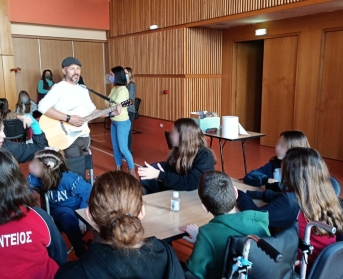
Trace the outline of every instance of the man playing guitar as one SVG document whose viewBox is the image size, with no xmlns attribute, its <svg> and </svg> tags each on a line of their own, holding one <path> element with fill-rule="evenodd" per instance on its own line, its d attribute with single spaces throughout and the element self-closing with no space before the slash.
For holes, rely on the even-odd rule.
<svg viewBox="0 0 343 279">
<path fill-rule="evenodd" d="M 54 85 L 44 98 L 40 102 L 37 109 L 43 114 L 49 117 L 57 120 L 66 122 L 80 128 L 84 123 L 83 117 L 89 114 L 99 111 L 92 101 L 86 88 L 80 86 L 78 83 L 81 73 L 81 62 L 77 59 L 73 57 L 67 57 L 62 62 L 62 71 L 65 77 L 65 79 Z M 74 143 L 64 150 L 66 157 L 78 157 L 84 155 L 84 151 L 90 146 L 90 139 L 89 135 L 77 137 Z M 68 113 L 76 108 L 82 108 L 84 115 L 69 115 Z M 112 114 L 116 114 L 115 110 Z"/>
</svg>

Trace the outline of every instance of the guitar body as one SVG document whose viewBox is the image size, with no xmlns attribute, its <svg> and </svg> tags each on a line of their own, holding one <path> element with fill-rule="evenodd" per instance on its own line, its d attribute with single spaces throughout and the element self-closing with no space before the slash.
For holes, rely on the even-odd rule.
<svg viewBox="0 0 343 279">
<path fill-rule="evenodd" d="M 42 115 L 39 121 L 40 126 L 42 130 L 45 134 L 48 141 L 50 147 L 56 147 L 62 150 L 67 148 L 74 143 L 74 142 L 79 136 L 89 135 L 90 130 L 86 121 L 82 126 L 78 127 L 72 125 L 66 122 L 57 120 L 44 115 Z M 77 108 L 67 113 L 73 115 L 84 116 L 88 113 L 82 108 Z"/>
</svg>

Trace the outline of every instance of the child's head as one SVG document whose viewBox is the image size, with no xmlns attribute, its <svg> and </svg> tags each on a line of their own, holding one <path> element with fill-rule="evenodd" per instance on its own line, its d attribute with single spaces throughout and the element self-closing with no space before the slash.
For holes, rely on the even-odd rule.
<svg viewBox="0 0 343 279">
<path fill-rule="evenodd" d="M 13 220 L 19 220 L 25 216 L 20 207 L 30 207 L 34 206 L 34 199 L 32 195 L 29 190 L 29 186 L 25 178 L 21 172 L 18 164 L 16 160 L 10 152 L 0 147 L 0 225 L 5 224 Z"/>
<path fill-rule="evenodd" d="M 306 218 L 310 221 L 321 221 L 336 227 L 338 231 L 342 232 L 343 224 L 343 218 L 341 206 L 332 186 L 328 169 L 323 159 L 315 149 L 298 147 L 288 150 L 283 160 L 282 173 L 283 183 L 291 190 L 295 193 L 301 210 Z M 320 229 L 315 229 L 319 234 L 326 235 L 328 233 Z"/>
<path fill-rule="evenodd" d="M 18 100 L 18 104 L 20 101 L 20 103 L 25 104 L 29 103 L 29 102 L 31 99 L 27 91 L 23 90 L 19 92 Z"/>
<path fill-rule="evenodd" d="M 29 163 L 29 169 L 30 173 L 36 177 L 40 178 L 43 185 L 43 190 L 47 191 L 51 189 L 57 189 L 59 183 L 61 178 L 61 174 L 69 170 L 65 161 L 65 159 L 62 153 L 56 150 L 52 149 L 46 149 L 36 152 L 34 159 Z"/>
<path fill-rule="evenodd" d="M 295 147 L 310 147 L 308 140 L 306 136 L 303 132 L 297 130 L 293 130 L 291 131 L 285 131 L 281 133 L 276 146 L 275 149 L 276 155 L 278 159 L 282 160 L 286 154 L 287 150 L 288 150 Z"/>
<path fill-rule="evenodd" d="M 0 98 L 0 118 L 5 119 L 6 119 L 7 114 L 10 112 L 9 107 L 8 100 L 5 98 Z"/>
<path fill-rule="evenodd" d="M 234 187 L 230 178 L 227 174 L 217 171 L 210 171 L 202 174 L 198 187 L 198 193 L 201 201 L 205 208 L 215 216 L 226 214 L 233 210 L 235 206 L 236 200 L 238 195 L 236 187 Z"/>
<path fill-rule="evenodd" d="M 104 174 L 97 178 L 93 186 L 89 200 L 89 212 L 90 216 L 98 226 L 100 238 L 105 242 L 119 249 L 132 248 L 138 248 L 143 244 L 144 234 L 144 230 L 140 220 L 144 218 L 145 212 L 142 196 L 142 186 L 135 178 L 127 173 L 119 171 L 112 171 Z"/>
<path fill-rule="evenodd" d="M 173 147 L 172 151 L 168 157 L 167 161 L 170 165 L 175 166 L 178 173 L 183 174 L 187 173 L 191 168 L 195 157 L 200 148 L 208 146 L 206 139 L 201 130 L 199 126 L 193 119 L 189 118 L 181 118 L 175 121 L 169 136 L 170 137 L 170 141 Z M 214 153 L 213 155 L 214 159 L 215 159 Z"/>
</svg>

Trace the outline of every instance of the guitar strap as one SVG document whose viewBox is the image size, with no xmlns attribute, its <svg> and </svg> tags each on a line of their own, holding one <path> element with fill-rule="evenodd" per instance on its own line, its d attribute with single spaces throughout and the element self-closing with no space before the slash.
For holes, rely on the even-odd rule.
<svg viewBox="0 0 343 279">
<path fill-rule="evenodd" d="M 88 90 L 94 94 L 105 100 L 106 100 L 111 103 L 115 103 L 114 101 L 107 97 L 97 92 L 92 89 L 89 88 L 84 85 L 79 85 L 82 87 Z"/>
</svg>

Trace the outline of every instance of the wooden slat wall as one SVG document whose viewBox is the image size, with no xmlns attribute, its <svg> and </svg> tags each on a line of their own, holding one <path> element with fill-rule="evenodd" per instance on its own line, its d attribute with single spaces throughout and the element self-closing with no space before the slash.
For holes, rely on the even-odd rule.
<svg viewBox="0 0 343 279">
<path fill-rule="evenodd" d="M 156 24 L 161 28 L 180 25 L 214 18 L 226 16 L 258 10 L 303 1 L 305 0 L 210 0 L 155 0 L 112 0 L 110 8 L 110 22 L 111 26 L 110 37 L 112 37 L 140 32 L 149 30 L 149 25 Z"/>
<path fill-rule="evenodd" d="M 184 92 L 184 85 L 185 81 L 181 78 L 170 78 L 154 77 L 150 78 L 142 77 L 136 77 L 137 93 L 137 97 L 143 100 L 140 107 L 140 114 L 152 117 L 159 118 L 167 120 L 175 120 L 180 117 L 184 116 L 184 104 L 183 100 Z M 163 90 L 168 90 L 168 95 L 163 95 Z"/>
<path fill-rule="evenodd" d="M 113 67 L 119 65 L 132 67 L 135 71 L 136 74 L 155 75 L 153 74 L 170 75 L 184 74 L 184 28 L 180 28 L 161 32 L 156 32 L 134 36 L 114 39 L 109 39 L 109 45 L 110 67 Z"/>
<path fill-rule="evenodd" d="M 187 46 L 187 53 L 186 74 L 193 75 L 202 75 L 200 74 L 209 75 L 217 75 L 221 74 L 222 70 L 222 40 L 223 32 L 220 30 L 215 30 L 196 28 L 186 28 Z"/>
<path fill-rule="evenodd" d="M 184 106 L 184 112 L 183 116 L 188 117 L 190 112 L 200 110 L 205 110 L 209 111 L 216 112 L 221 116 L 221 78 L 187 78 L 185 81 L 186 85 L 185 85 Z"/>
</svg>

